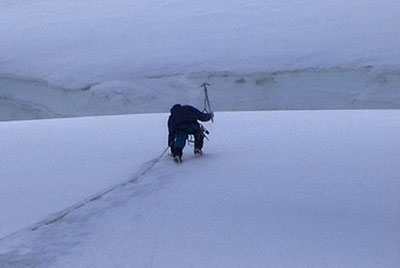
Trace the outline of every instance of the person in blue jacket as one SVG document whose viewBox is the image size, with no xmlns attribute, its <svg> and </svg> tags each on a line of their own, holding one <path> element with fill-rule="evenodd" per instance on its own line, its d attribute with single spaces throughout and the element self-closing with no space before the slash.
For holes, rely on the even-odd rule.
<svg viewBox="0 0 400 268">
<path fill-rule="evenodd" d="M 195 139 L 194 152 L 197 155 L 202 155 L 202 150 L 204 137 L 203 130 L 197 120 L 205 122 L 211 120 L 213 117 L 213 113 L 209 113 L 201 112 L 197 109 L 189 105 L 185 105 L 175 104 L 170 110 L 170 115 L 168 121 L 168 128 L 169 132 L 168 139 L 168 146 L 170 147 L 173 158 L 174 156 L 174 161 L 180 163 L 186 141 L 189 135 L 194 135 Z"/>
</svg>

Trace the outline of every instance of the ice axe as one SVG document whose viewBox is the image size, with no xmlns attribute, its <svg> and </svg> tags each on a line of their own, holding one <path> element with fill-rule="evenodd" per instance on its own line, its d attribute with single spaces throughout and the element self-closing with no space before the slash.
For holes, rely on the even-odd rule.
<svg viewBox="0 0 400 268">
<path fill-rule="evenodd" d="M 204 83 L 199 87 L 202 87 L 204 90 L 204 107 L 203 112 L 212 113 L 212 111 L 208 95 L 208 90 L 207 86 L 211 86 L 210 85 L 209 83 Z M 211 120 L 213 123 L 213 118 Z"/>
</svg>

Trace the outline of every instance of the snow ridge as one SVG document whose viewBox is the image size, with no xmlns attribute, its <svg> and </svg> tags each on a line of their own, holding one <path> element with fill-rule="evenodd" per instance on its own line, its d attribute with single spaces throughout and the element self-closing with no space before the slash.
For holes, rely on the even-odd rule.
<svg viewBox="0 0 400 268">
<path fill-rule="evenodd" d="M 310 110 L 333 109 L 400 109 L 400 71 L 379 70 L 369 67 L 356 69 L 346 69 L 342 68 L 322 69 L 315 68 L 285 71 L 241 73 L 231 72 L 202 72 L 186 74 L 173 74 L 163 73 L 141 77 L 132 78 L 128 81 L 110 81 L 92 84 L 84 89 L 71 89 L 55 87 L 41 81 L 23 80 L 12 78 L 2 78 L 0 85 L 1 120 L 32 119 L 139 113 L 168 112 L 171 106 L 176 103 L 190 103 L 197 106 L 202 104 L 201 83 L 210 83 L 210 94 L 215 110 L 220 111 L 263 110 Z"/>
</svg>

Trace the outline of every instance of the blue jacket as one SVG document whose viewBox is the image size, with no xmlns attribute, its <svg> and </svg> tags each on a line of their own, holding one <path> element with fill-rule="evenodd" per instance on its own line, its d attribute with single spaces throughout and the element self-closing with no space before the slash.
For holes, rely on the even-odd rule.
<svg viewBox="0 0 400 268">
<path fill-rule="evenodd" d="M 169 132 L 168 139 L 168 145 L 171 146 L 174 142 L 174 140 L 180 126 L 192 123 L 197 123 L 197 120 L 204 121 L 209 121 L 213 117 L 213 113 L 205 113 L 201 112 L 197 109 L 192 106 L 188 105 L 184 105 L 176 104 L 170 110 L 171 114 L 168 120 L 168 128 Z"/>
</svg>

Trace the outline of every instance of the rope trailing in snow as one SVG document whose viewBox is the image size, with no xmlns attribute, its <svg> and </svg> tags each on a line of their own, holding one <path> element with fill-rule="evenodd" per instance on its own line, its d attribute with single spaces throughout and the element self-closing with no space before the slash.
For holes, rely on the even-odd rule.
<svg viewBox="0 0 400 268">
<path fill-rule="evenodd" d="M 130 182 L 134 182 L 140 177 L 144 175 L 158 163 L 162 158 L 165 154 L 169 148 L 169 146 L 167 146 L 160 156 L 157 158 L 151 161 L 151 163 L 144 171 L 139 174 L 139 176 L 137 176 L 129 181 Z"/>
<path fill-rule="evenodd" d="M 133 183 L 137 181 L 140 177 L 144 175 L 149 171 L 160 161 L 167 151 L 169 147 L 167 147 L 160 156 L 150 161 L 150 165 L 146 167 L 143 171 L 133 178 L 127 181 L 107 188 L 102 191 L 95 194 L 65 209 L 58 212 L 47 218 L 28 227 L 19 230 L 0 238 L 0 242 L 9 238 L 15 236 L 20 233 L 27 230 L 34 231 L 40 228 L 40 227 L 49 225 L 54 223 L 60 220 L 72 212 L 90 203 L 99 199 L 105 195 L 105 194 L 109 193 L 118 188 L 126 186 L 129 183 Z"/>
</svg>

